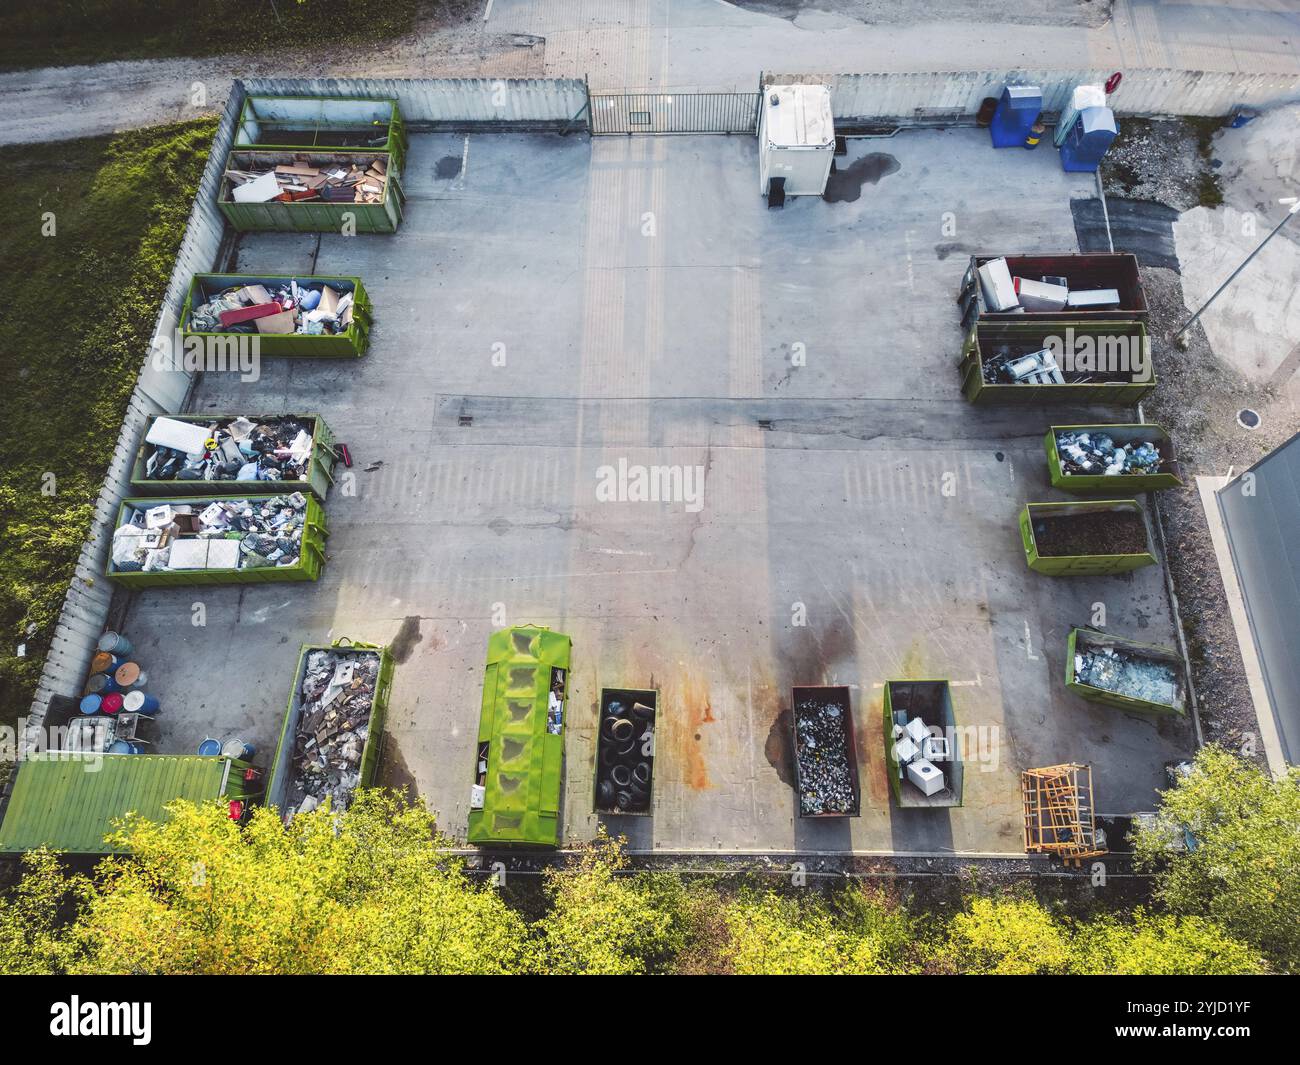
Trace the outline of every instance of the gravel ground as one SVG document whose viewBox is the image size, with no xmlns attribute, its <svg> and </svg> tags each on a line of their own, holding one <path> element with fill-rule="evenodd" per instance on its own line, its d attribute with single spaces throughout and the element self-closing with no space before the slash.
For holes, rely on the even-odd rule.
<svg viewBox="0 0 1300 1065">
<path fill-rule="evenodd" d="M 1220 476 L 1243 470 L 1294 434 L 1293 416 L 1285 403 L 1270 389 L 1251 383 L 1216 357 L 1199 324 L 1189 331 L 1186 352 L 1171 343 L 1172 334 L 1188 319 L 1180 276 L 1175 270 L 1143 265 L 1141 273 L 1150 309 L 1149 329 L 1159 386 L 1143 406 L 1145 419 L 1163 425 L 1173 436 L 1183 470 L 1185 488 L 1158 493 L 1157 505 L 1168 554 L 1168 564 L 1182 620 L 1205 741 L 1240 748 L 1247 735 L 1258 736 L 1258 726 L 1204 512 L 1195 483 L 1196 476 Z M 1222 121 L 1177 119 L 1157 121 L 1127 119 L 1103 167 L 1107 195 L 1158 202 L 1181 211 L 1223 203 L 1223 191 L 1211 139 Z M 1250 432 L 1237 425 L 1237 412 L 1247 406 L 1262 414 L 1264 424 Z"/>
<path fill-rule="evenodd" d="M 1222 124 L 1220 119 L 1189 119 L 1145 120 L 1125 117 L 1120 124 L 1120 133 L 1107 154 L 1102 169 L 1108 195 L 1162 203 L 1181 212 L 1197 206 L 1215 206 L 1222 202 L 1222 191 L 1211 156 L 1211 135 Z"/>
<path fill-rule="evenodd" d="M 1218 476 L 1245 469 L 1294 433 L 1289 413 L 1273 392 L 1250 383 L 1216 359 L 1199 324 L 1189 331 L 1189 350 L 1182 352 L 1169 339 L 1187 317 L 1178 273 L 1160 268 L 1142 268 L 1142 278 L 1151 310 L 1149 325 L 1159 386 L 1144 404 L 1145 419 L 1161 424 L 1171 433 L 1179 453 L 1186 487 L 1159 493 L 1158 506 L 1168 551 L 1168 561 L 1183 623 L 1205 740 L 1240 748 L 1246 733 L 1258 736 L 1258 728 L 1217 563 L 1195 481 L 1196 475 Z M 1243 430 L 1236 422 L 1236 412 L 1246 405 L 1263 414 L 1263 425 L 1254 431 Z"/>
</svg>

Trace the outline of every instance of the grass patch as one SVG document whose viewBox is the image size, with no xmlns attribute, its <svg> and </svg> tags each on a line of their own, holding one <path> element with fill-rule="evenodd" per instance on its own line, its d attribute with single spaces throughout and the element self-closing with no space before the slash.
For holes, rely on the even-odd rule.
<svg viewBox="0 0 1300 1065">
<path fill-rule="evenodd" d="M 0 633 L 0 723 L 10 723 L 27 710 L 62 603 L 152 331 L 217 123 L 208 119 L 89 139 L 0 149 L 10 221 L 8 239 L 0 245 L 0 275 L 7 279 L 0 315 L 0 374 L 13 391 L 0 443 Z M 14 654 L 19 641 L 28 645 L 25 658 Z"/>
<path fill-rule="evenodd" d="M 147 58 L 248 53 L 286 48 L 298 51 L 312 46 L 349 45 L 388 41 L 412 32 L 425 16 L 461 17 L 477 0 L 207 0 L 199 5 L 185 0 L 49 0 L 39 3 L 29 1 L 6 13 L 6 32 L 0 47 L 0 70 Z"/>
</svg>

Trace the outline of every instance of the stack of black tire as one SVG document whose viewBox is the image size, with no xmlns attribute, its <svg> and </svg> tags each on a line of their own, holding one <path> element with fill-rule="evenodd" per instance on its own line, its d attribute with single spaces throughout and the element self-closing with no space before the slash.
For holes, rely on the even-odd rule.
<svg viewBox="0 0 1300 1065">
<path fill-rule="evenodd" d="M 596 786 L 596 810 L 608 813 L 649 813 L 654 751 L 655 701 L 653 692 L 617 692 L 605 691 L 597 749 Z"/>
</svg>

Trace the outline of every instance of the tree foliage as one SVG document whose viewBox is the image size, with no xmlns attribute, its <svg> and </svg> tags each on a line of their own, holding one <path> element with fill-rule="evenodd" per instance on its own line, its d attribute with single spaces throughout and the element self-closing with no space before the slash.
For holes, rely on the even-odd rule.
<svg viewBox="0 0 1300 1065">
<path fill-rule="evenodd" d="M 118 841 L 130 847 L 131 857 L 109 862 L 100 881 L 87 893 L 81 918 L 75 928 L 80 971 L 98 973 L 291 973 L 374 972 L 485 973 L 518 969 L 525 939 L 523 924 L 492 891 L 468 882 L 460 862 L 438 853 L 447 842 L 437 836 L 429 813 L 378 792 L 366 792 L 340 817 L 325 809 L 298 816 L 285 828 L 273 811 L 258 809 L 244 829 L 230 821 L 218 804 L 175 804 L 166 823 L 134 822 L 124 828 Z"/>
<path fill-rule="evenodd" d="M 345 813 L 320 809 L 283 825 L 273 811 L 256 810 L 243 828 L 230 821 L 220 804 L 175 803 L 163 823 L 132 819 L 113 838 L 130 855 L 105 860 L 90 877 L 67 875 L 51 854 L 36 851 L 25 858 L 26 876 L 0 904 L 0 973 L 181 974 L 286 973 L 831 974 L 1241 974 L 1268 971 L 1268 957 L 1212 914 L 1137 911 L 1080 920 L 1046 908 L 1027 892 L 972 894 L 953 915 L 927 911 L 879 887 L 853 883 L 827 892 L 750 882 L 738 889 L 706 878 L 632 870 L 621 840 L 602 833 L 559 867 L 547 871 L 526 920 L 493 885 L 472 878 L 424 808 L 388 793 L 363 790 Z M 1255 811 L 1267 807 L 1249 781 Z"/>
<path fill-rule="evenodd" d="M 1156 897 L 1176 914 L 1210 918 L 1230 934 L 1266 955 L 1275 967 L 1289 971 L 1300 970 L 1300 770 L 1294 769 L 1278 781 L 1223 748 L 1207 747 L 1199 755 L 1190 774 L 1165 793 L 1154 822 L 1137 830 L 1135 848 L 1141 866 L 1157 874 Z"/>
</svg>

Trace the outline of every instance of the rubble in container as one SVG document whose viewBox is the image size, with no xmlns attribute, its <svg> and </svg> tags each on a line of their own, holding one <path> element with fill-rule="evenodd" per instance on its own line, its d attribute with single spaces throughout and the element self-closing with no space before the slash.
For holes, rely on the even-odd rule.
<svg viewBox="0 0 1300 1065">
<path fill-rule="evenodd" d="M 1165 705 L 1179 705 L 1177 673 L 1172 665 L 1135 656 L 1126 652 L 1107 647 L 1078 651 L 1075 656 L 1075 674 L 1077 680 L 1087 685 L 1147 702 Z"/>
<path fill-rule="evenodd" d="M 1111 437 L 1104 433 L 1081 431 L 1065 431 L 1056 433 L 1056 445 L 1064 473 L 1079 475 L 1141 475 L 1158 473 L 1163 463 L 1163 458 L 1157 445 L 1148 441 L 1135 444 L 1117 445 Z"/>
<path fill-rule="evenodd" d="M 855 787 L 852 772 L 853 753 L 849 746 L 848 731 L 852 724 L 844 721 L 844 707 L 834 701 L 804 697 L 795 706 L 796 757 L 799 769 L 800 811 L 802 815 L 837 814 L 853 813 L 856 809 Z"/>
<path fill-rule="evenodd" d="M 231 183 L 230 199 L 237 203 L 290 202 L 383 203 L 387 181 L 387 161 L 382 157 L 354 160 L 343 159 L 314 166 L 300 157 L 290 164 L 263 162 L 246 155 L 238 161 L 245 165 L 236 166 L 233 157 L 225 172 L 225 178 Z"/>
<path fill-rule="evenodd" d="M 347 332 L 353 323 L 354 293 L 324 283 L 300 282 L 294 278 L 280 284 L 259 284 L 237 285 L 224 289 L 191 310 L 187 328 L 194 332 L 238 334 L 270 334 L 333 335 Z"/>
<path fill-rule="evenodd" d="M 308 499 L 298 491 L 289 495 L 250 499 L 223 499 L 205 503 L 163 503 L 147 508 L 128 507 L 128 520 L 114 531 L 111 552 L 114 572 L 147 572 L 207 569 L 243 569 L 290 566 L 298 564 Z"/>
<path fill-rule="evenodd" d="M 145 475 L 148 480 L 221 481 L 292 481 L 309 479 L 313 432 L 312 423 L 285 417 L 275 418 L 259 423 L 241 417 L 216 420 L 205 424 L 158 417 L 146 437 Z"/>
<path fill-rule="evenodd" d="M 380 656 L 373 652 L 315 650 L 308 654 L 300 687 L 301 709 L 290 758 L 291 781 L 285 800 L 284 815 L 286 822 L 298 813 L 309 813 L 328 800 L 333 810 L 344 811 L 360 781 L 361 762 L 366 743 L 380 666 Z"/>
</svg>

